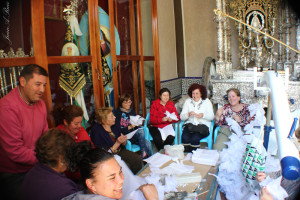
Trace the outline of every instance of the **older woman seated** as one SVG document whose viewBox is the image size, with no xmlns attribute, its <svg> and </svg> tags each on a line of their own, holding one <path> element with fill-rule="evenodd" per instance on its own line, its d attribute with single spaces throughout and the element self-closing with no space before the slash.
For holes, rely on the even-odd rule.
<svg viewBox="0 0 300 200">
<path fill-rule="evenodd" d="M 229 141 L 229 138 L 232 133 L 231 132 L 230 128 L 227 123 L 226 118 L 230 118 L 236 121 L 242 128 L 249 124 L 251 120 L 254 120 L 255 116 L 251 117 L 250 112 L 248 108 L 249 105 L 242 103 L 241 102 L 241 97 L 240 92 L 238 89 L 232 88 L 226 91 L 229 103 L 218 109 L 215 116 L 215 121 L 218 126 L 220 126 L 220 128 L 218 132 L 218 136 L 213 148 L 218 150 L 220 151 L 228 146 L 224 143 Z"/>
<path fill-rule="evenodd" d="M 86 154 L 79 164 L 81 175 L 82 173 L 82 179 L 84 186 L 85 190 L 71 195 L 62 200 L 84 200 L 88 199 L 107 200 L 120 199 L 123 197 L 123 193 L 127 192 L 130 187 L 130 183 L 124 184 L 124 176 L 123 171 L 126 166 L 121 167 L 115 158 L 113 154 L 110 153 L 103 149 L 95 148 L 86 153 Z M 146 184 L 139 187 L 139 188 L 143 193 L 144 197 L 148 200 L 158 200 L 158 194 L 156 189 L 154 185 L 150 184 Z"/>
<path fill-rule="evenodd" d="M 195 83 L 190 86 L 188 90 L 188 95 L 191 97 L 185 101 L 182 111 L 180 115 L 181 120 L 185 121 L 182 135 L 182 143 L 185 147 L 185 151 L 188 152 L 200 147 L 200 140 L 208 136 L 209 134 L 209 127 L 211 126 L 211 122 L 214 118 L 213 108 L 211 103 L 207 96 L 207 92 L 206 87 Z"/>
<path fill-rule="evenodd" d="M 87 143 L 83 144 L 76 144 L 73 139 L 69 134 L 62 130 L 54 129 L 50 129 L 45 133 L 37 140 L 35 149 L 36 155 L 38 162 L 28 173 L 25 177 L 21 190 L 21 199 L 28 200 L 37 200 L 46 199 L 59 200 L 73 193 L 78 191 L 77 185 L 71 180 L 66 177 L 64 173 L 68 168 L 71 168 L 69 156 L 68 158 L 67 153 L 68 152 L 72 158 L 82 157 L 81 155 L 81 151 L 73 151 L 74 148 L 78 148 L 78 145 L 82 145 L 86 150 L 91 149 L 91 145 Z"/>
<path fill-rule="evenodd" d="M 92 141 L 96 147 L 105 148 L 103 149 L 109 150 L 115 154 L 118 154 L 127 164 L 132 171 L 135 175 L 142 167 L 142 160 L 140 156 L 136 153 L 126 150 L 124 145 L 126 145 L 127 139 L 126 135 L 122 135 L 120 127 L 117 123 L 115 126 L 115 120 L 116 118 L 113 113 L 111 108 L 104 107 L 97 110 L 96 115 L 97 122 L 93 126 L 90 133 Z"/>
</svg>

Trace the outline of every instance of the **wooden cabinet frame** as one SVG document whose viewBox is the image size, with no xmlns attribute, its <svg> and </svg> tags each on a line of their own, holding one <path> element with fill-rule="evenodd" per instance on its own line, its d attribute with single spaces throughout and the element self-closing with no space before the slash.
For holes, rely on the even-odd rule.
<svg viewBox="0 0 300 200">
<path fill-rule="evenodd" d="M 95 104 L 96 109 L 105 105 L 104 98 L 104 90 L 102 86 L 102 71 L 100 37 L 98 11 L 98 0 L 88 0 L 88 9 L 90 48 L 90 56 L 47 56 L 45 31 L 44 10 L 44 1 L 31 0 L 31 13 L 32 35 L 34 57 L 14 58 L 0 58 L 0 67 L 4 67 L 21 66 L 31 64 L 35 64 L 39 65 L 48 71 L 48 65 L 53 64 L 81 62 L 90 62 L 92 69 L 92 78 L 94 90 Z M 145 95 L 144 74 L 144 61 L 154 60 L 155 80 L 155 89 L 156 99 L 158 96 L 158 92 L 160 88 L 159 59 L 157 15 L 156 0 L 151 0 L 152 12 L 153 50 L 154 48 L 153 56 L 143 56 L 143 52 L 141 22 L 141 11 L 140 7 L 141 0 L 136 0 L 137 4 L 137 15 L 139 51 L 137 57 L 136 55 L 132 56 L 116 55 L 115 38 L 114 28 L 110 28 L 111 42 L 111 53 L 113 69 L 113 77 L 117 77 L 117 61 L 127 60 L 138 61 L 139 63 L 141 74 L 140 79 L 142 90 L 141 94 L 143 110 L 143 115 L 146 115 Z M 45 93 L 43 97 L 47 107 L 49 127 L 54 127 L 54 121 L 51 116 L 52 106 L 51 92 L 50 90 L 49 77 L 48 79 Z M 114 27 L 114 13 L 115 9 L 114 0 L 108 0 L 109 12 L 109 21 L 110 27 Z M 113 78 L 115 105 L 117 107 L 119 98 L 118 83 L 117 78 Z M 135 85 L 137 82 L 137 77 L 135 77 Z M 129 0 L 132 5 L 134 0 Z"/>
</svg>

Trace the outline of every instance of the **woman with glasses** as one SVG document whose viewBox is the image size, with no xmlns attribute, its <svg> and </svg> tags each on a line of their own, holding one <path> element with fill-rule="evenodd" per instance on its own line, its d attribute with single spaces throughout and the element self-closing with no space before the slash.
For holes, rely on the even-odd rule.
<svg viewBox="0 0 300 200">
<path fill-rule="evenodd" d="M 105 107 L 97 110 L 96 113 L 96 122 L 93 126 L 90 133 L 91 139 L 95 146 L 96 147 L 103 148 L 110 151 L 115 154 L 117 154 L 126 162 L 128 166 L 132 171 L 135 175 L 142 167 L 142 160 L 140 156 L 136 153 L 126 150 L 125 147 L 127 140 L 127 136 L 122 134 L 120 126 L 117 124 L 115 124 L 116 118 L 113 113 L 111 107 Z"/>
<path fill-rule="evenodd" d="M 151 156 L 151 143 L 147 140 L 145 139 L 145 135 L 144 130 L 140 127 L 142 126 L 136 126 L 130 122 L 130 116 L 136 116 L 135 110 L 131 109 L 132 102 L 131 97 L 129 94 L 122 94 L 119 100 L 119 106 L 115 112 L 116 120 L 116 124 L 121 126 L 121 132 L 125 135 L 134 131 L 137 131 L 134 135 L 130 140 L 131 143 L 139 145 L 141 149 L 141 157 L 144 159 L 150 156 Z"/>
</svg>

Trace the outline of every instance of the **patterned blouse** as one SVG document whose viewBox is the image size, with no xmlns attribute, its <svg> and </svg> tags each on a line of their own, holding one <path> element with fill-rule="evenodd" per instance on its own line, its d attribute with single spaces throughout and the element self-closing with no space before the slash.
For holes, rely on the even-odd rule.
<svg viewBox="0 0 300 200">
<path fill-rule="evenodd" d="M 242 120 L 243 121 L 237 123 L 242 127 L 243 127 L 250 123 L 250 121 L 254 120 L 255 119 L 255 115 L 251 117 L 249 109 L 248 110 L 249 105 L 245 104 L 244 105 L 242 109 L 238 112 L 233 111 L 230 104 L 225 104 L 223 107 L 223 113 L 218 121 L 216 121 L 216 124 L 220 126 L 227 125 L 226 118 L 233 118 L 234 115 L 238 115 Z"/>
</svg>

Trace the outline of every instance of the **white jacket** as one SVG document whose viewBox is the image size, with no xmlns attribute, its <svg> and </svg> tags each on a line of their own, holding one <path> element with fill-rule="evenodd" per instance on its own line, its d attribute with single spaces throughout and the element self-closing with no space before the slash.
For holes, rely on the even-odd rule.
<svg viewBox="0 0 300 200">
<path fill-rule="evenodd" d="M 184 103 L 182 111 L 180 115 L 180 119 L 186 123 L 191 123 L 195 125 L 202 124 L 206 125 L 210 130 L 211 122 L 214 118 L 214 114 L 212 104 L 208 98 L 207 98 L 204 100 L 201 99 L 197 102 L 195 102 L 192 98 L 188 98 Z M 194 111 L 196 114 L 203 113 L 203 117 L 201 118 L 197 118 L 193 116 L 189 117 L 188 115 L 190 111 Z"/>
</svg>

